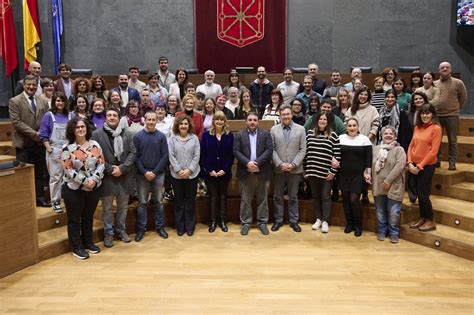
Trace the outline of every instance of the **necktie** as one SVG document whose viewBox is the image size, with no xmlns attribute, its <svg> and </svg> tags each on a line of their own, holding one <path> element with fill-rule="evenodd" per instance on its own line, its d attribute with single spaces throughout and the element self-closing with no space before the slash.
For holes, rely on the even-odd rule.
<svg viewBox="0 0 474 315">
<path fill-rule="evenodd" d="M 30 96 L 29 98 L 31 101 L 31 105 L 34 113 L 36 113 L 36 106 L 34 96 Z"/>
</svg>

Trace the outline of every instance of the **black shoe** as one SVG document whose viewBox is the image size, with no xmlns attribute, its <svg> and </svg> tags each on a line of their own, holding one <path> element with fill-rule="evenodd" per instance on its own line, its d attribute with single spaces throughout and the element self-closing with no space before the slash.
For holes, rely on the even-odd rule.
<svg viewBox="0 0 474 315">
<path fill-rule="evenodd" d="M 39 207 L 51 207 L 51 203 L 50 202 L 40 198 L 38 199 L 36 199 L 36 205 Z"/>
<path fill-rule="evenodd" d="M 362 234 L 362 228 L 359 226 L 355 226 L 354 230 L 354 234 L 356 237 L 360 237 Z"/>
<path fill-rule="evenodd" d="M 294 230 L 293 231 L 297 232 L 301 232 L 302 230 L 298 223 L 290 223 L 290 227 Z"/>
<path fill-rule="evenodd" d="M 362 198 L 361 202 L 364 204 L 369 204 L 370 200 L 369 202 L 369 199 L 367 195 L 364 195 Z"/>
<path fill-rule="evenodd" d="M 164 228 L 159 228 L 157 231 L 158 234 L 161 238 L 166 239 L 169 237 L 168 234 Z"/>
<path fill-rule="evenodd" d="M 92 243 L 87 245 L 86 244 L 85 248 L 87 252 L 92 254 L 96 254 L 100 252 L 100 248 L 94 244 Z"/>
<path fill-rule="evenodd" d="M 194 230 L 190 231 L 188 231 L 187 234 L 189 236 L 193 236 L 194 232 Z"/>
<path fill-rule="evenodd" d="M 223 232 L 228 232 L 228 228 L 226 224 L 225 220 L 222 220 L 220 223 L 220 227 Z"/>
<path fill-rule="evenodd" d="M 210 225 L 209 226 L 209 230 L 208 228 L 209 233 L 211 233 L 215 232 L 217 226 L 216 221 L 211 221 Z"/>
<path fill-rule="evenodd" d="M 344 234 L 345 233 L 347 234 L 352 232 L 353 230 L 354 232 L 354 228 L 353 225 L 349 224 L 347 224 L 344 230 Z"/>
<path fill-rule="evenodd" d="M 283 225 L 283 224 L 279 222 L 276 222 L 272 225 L 271 230 L 274 232 L 278 231 Z"/>
<path fill-rule="evenodd" d="M 165 200 L 170 201 L 174 201 L 174 195 L 172 191 L 168 192 L 165 192 L 164 197 Z"/>
<path fill-rule="evenodd" d="M 243 235 L 244 236 L 248 234 L 250 226 L 246 224 L 244 224 L 241 229 L 241 233 L 240 231 L 241 235 Z"/>
<path fill-rule="evenodd" d="M 440 168 L 441 166 L 441 162 L 437 162 L 435 165 L 436 168 Z"/>
<path fill-rule="evenodd" d="M 456 165 L 455 164 L 451 164 L 450 162 L 448 169 L 449 170 L 453 171 L 456 170 Z"/>
<path fill-rule="evenodd" d="M 140 242 L 143 238 L 145 233 L 142 231 L 137 231 L 135 236 L 135 240 L 136 242 Z"/>
<path fill-rule="evenodd" d="M 259 227 L 260 230 L 263 235 L 269 235 L 269 231 L 267 225 L 268 224 L 263 223 L 265 224 L 260 224 Z"/>
<path fill-rule="evenodd" d="M 72 253 L 73 256 L 81 260 L 87 259 L 89 258 L 89 254 L 87 252 L 84 248 L 79 248 L 81 249 L 74 249 Z"/>
<path fill-rule="evenodd" d="M 333 192 L 333 194 L 331 196 L 331 200 L 334 202 L 338 202 L 339 200 L 339 193 L 337 192 Z"/>
<path fill-rule="evenodd" d="M 183 231 L 177 231 L 177 235 L 179 236 L 183 236 L 185 232 Z"/>
</svg>

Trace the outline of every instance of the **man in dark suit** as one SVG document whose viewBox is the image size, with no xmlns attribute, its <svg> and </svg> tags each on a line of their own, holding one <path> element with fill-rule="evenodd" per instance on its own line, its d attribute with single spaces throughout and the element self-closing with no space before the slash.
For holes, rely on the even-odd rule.
<svg viewBox="0 0 474 315">
<path fill-rule="evenodd" d="M 12 142 L 16 149 L 16 157 L 18 161 L 33 164 L 35 169 L 35 177 L 36 199 L 37 206 L 45 207 L 49 207 L 51 204 L 44 199 L 44 194 L 45 158 L 45 148 L 40 141 L 39 134 L 40 123 L 44 115 L 48 110 L 48 103 L 43 97 L 35 96 L 38 86 L 38 78 L 33 75 L 27 75 L 23 81 L 24 92 L 10 99 L 9 104 L 9 114 L 15 131 Z"/>
<path fill-rule="evenodd" d="M 134 100 L 140 103 L 141 101 L 140 97 L 140 93 L 134 88 L 128 86 L 129 84 L 129 79 L 127 74 L 120 74 L 118 77 L 118 86 L 112 89 L 112 91 L 116 91 L 121 94 L 122 100 L 122 104 L 121 113 L 123 116 L 125 112 L 125 108 L 129 101 Z"/>
<path fill-rule="evenodd" d="M 269 235 L 267 224 L 268 220 L 268 209 L 267 198 L 270 181 L 273 175 L 271 165 L 273 146 L 272 138 L 269 132 L 262 130 L 258 128 L 258 115 L 255 113 L 250 113 L 247 117 L 246 122 L 247 128 L 242 130 L 236 134 L 234 142 L 233 152 L 238 162 L 237 171 L 237 177 L 239 181 L 241 195 L 240 216 L 240 220 L 242 225 L 241 232 L 242 235 L 247 235 L 252 221 L 252 208 L 251 203 L 254 196 L 256 196 L 257 206 L 257 220 L 260 230 L 263 235 Z"/>
<path fill-rule="evenodd" d="M 41 74 L 41 70 L 42 68 L 40 63 L 35 61 L 29 63 L 28 70 L 29 74 L 37 77 L 38 79 L 38 87 L 35 95 L 39 96 L 40 95 L 42 94 L 42 90 L 41 86 L 42 80 L 40 76 Z M 24 91 L 23 84 L 23 80 L 17 81 L 17 85 L 15 89 L 15 96 L 20 94 Z"/>
</svg>

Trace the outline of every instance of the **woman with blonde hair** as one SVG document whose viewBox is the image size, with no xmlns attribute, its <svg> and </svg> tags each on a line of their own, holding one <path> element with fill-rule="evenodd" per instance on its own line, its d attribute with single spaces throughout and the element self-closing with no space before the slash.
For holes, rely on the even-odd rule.
<svg viewBox="0 0 474 315">
<path fill-rule="evenodd" d="M 209 196 L 209 203 L 210 219 L 209 232 L 213 233 L 216 228 L 217 223 L 223 232 L 229 231 L 226 225 L 227 193 L 228 184 L 232 177 L 231 170 L 234 158 L 233 153 L 233 147 L 234 137 L 229 131 L 225 114 L 221 111 L 218 111 L 213 115 L 212 124 L 209 130 L 204 133 L 201 142 L 201 156 L 200 161 L 203 175 L 206 180 Z M 219 221 L 216 220 L 219 215 Z"/>
</svg>

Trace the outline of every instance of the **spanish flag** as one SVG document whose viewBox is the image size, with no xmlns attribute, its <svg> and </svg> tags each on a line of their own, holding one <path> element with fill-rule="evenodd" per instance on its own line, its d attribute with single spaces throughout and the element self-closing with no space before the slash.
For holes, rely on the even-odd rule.
<svg viewBox="0 0 474 315">
<path fill-rule="evenodd" d="M 36 61 L 37 57 L 37 52 L 36 45 L 41 42 L 40 34 L 40 30 L 37 5 L 37 0 L 23 0 L 23 15 L 24 37 L 24 66 L 26 71 L 29 65 L 32 61 Z"/>
</svg>

